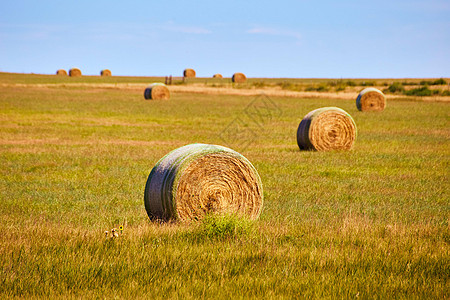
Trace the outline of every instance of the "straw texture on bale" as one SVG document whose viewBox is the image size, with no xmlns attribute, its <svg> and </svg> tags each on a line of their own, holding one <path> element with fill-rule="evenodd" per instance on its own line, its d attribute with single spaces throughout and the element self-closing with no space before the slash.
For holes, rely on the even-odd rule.
<svg viewBox="0 0 450 300">
<path fill-rule="evenodd" d="M 183 75 L 184 77 L 188 78 L 192 78 L 196 77 L 196 73 L 195 70 L 188 68 L 184 70 Z"/>
<path fill-rule="evenodd" d="M 244 83 L 246 80 L 246 76 L 242 73 L 241 73 L 237 72 L 239 73 L 234 73 L 232 77 L 232 82 L 239 83 Z"/>
<path fill-rule="evenodd" d="M 254 219 L 259 217 L 263 203 L 263 193 L 261 180 L 254 166 L 242 155 L 228 148 L 222 146 L 202 144 L 190 144 L 174 150 L 159 160 L 152 170 L 148 178 L 145 189 L 144 199 L 146 211 L 150 219 L 175 220 L 185 221 L 198 220 L 209 214 L 233 214 Z"/>
<path fill-rule="evenodd" d="M 385 109 L 386 103 L 386 99 L 384 94 L 379 90 L 375 88 L 366 88 L 360 92 L 356 100 L 356 105 L 359 111 L 381 111 Z"/>
<path fill-rule="evenodd" d="M 100 75 L 103 76 L 111 76 L 112 74 L 110 70 L 108 69 L 103 69 L 105 70 L 101 70 Z"/>
<path fill-rule="evenodd" d="M 58 71 L 57 69 L 56 75 L 67 76 L 67 71 L 63 69 L 59 69 Z"/>
<path fill-rule="evenodd" d="M 71 68 L 69 71 L 69 76 L 73 77 L 77 77 L 82 76 L 81 70 L 77 68 Z"/>
<path fill-rule="evenodd" d="M 215 74 L 214 73 L 213 78 L 222 78 L 224 77 L 220 74 Z"/>
<path fill-rule="evenodd" d="M 347 150 L 351 149 L 356 139 L 357 133 L 356 125 L 353 119 L 348 113 L 341 109 L 336 107 L 324 107 L 312 111 L 307 114 L 300 123 L 297 132 L 297 142 L 300 149 L 305 150 L 330 151 L 331 150 Z"/>
<path fill-rule="evenodd" d="M 150 85 L 145 89 L 144 94 L 145 99 L 150 100 L 150 99 L 155 100 L 169 100 L 170 98 L 170 94 L 169 90 L 165 84 L 161 83 L 154 83 Z"/>
</svg>

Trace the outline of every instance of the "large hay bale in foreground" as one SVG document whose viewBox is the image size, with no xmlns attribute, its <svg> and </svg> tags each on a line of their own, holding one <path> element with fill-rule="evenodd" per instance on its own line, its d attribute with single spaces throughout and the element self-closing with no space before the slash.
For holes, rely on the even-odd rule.
<svg viewBox="0 0 450 300">
<path fill-rule="evenodd" d="M 232 77 L 232 82 L 239 83 L 243 83 L 247 80 L 246 76 L 242 73 L 237 72 L 239 73 L 234 73 Z"/>
<path fill-rule="evenodd" d="M 67 76 L 67 71 L 63 69 L 59 69 L 58 71 L 57 69 L 56 75 Z"/>
<path fill-rule="evenodd" d="M 160 100 L 169 100 L 170 98 L 170 94 L 169 90 L 165 84 L 161 83 L 154 83 L 150 85 L 145 89 L 144 94 L 145 99 Z"/>
<path fill-rule="evenodd" d="M 366 88 L 360 92 L 356 100 L 356 105 L 359 111 L 381 111 L 385 109 L 386 103 L 386 99 L 384 94 L 379 90 L 375 88 L 371 87 L 372 88 Z"/>
<path fill-rule="evenodd" d="M 300 123 L 297 132 L 297 142 L 300 149 L 305 150 L 330 151 L 331 150 L 347 150 L 351 149 L 356 139 L 357 133 L 356 125 L 353 119 L 348 113 L 341 109 L 336 107 L 324 107 L 312 111 L 307 114 Z"/>
<path fill-rule="evenodd" d="M 112 76 L 112 74 L 110 70 L 108 69 L 103 69 L 105 70 L 101 70 L 100 75 L 103 76 Z"/>
<path fill-rule="evenodd" d="M 220 74 L 215 74 L 214 73 L 213 78 L 222 78 L 224 77 Z"/>
<path fill-rule="evenodd" d="M 71 68 L 69 71 L 69 76 L 72 77 L 78 77 L 82 76 L 81 70 L 77 68 Z"/>
<path fill-rule="evenodd" d="M 228 148 L 216 145 L 198 144 L 190 144 L 174 150 L 159 160 L 152 170 L 146 183 L 144 199 L 146 211 L 150 219 L 176 220 L 187 221 L 200 219 L 209 214 L 233 214 L 254 219 L 259 217 L 263 203 L 263 193 L 261 180 L 254 166 L 242 155 Z"/>
<path fill-rule="evenodd" d="M 184 70 L 183 75 L 184 77 L 188 78 L 192 78 L 196 77 L 196 73 L 195 70 L 188 68 Z"/>
</svg>

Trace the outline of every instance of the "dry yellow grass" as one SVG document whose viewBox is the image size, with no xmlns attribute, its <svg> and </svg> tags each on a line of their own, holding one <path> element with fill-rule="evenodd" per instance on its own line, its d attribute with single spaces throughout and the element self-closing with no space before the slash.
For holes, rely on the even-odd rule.
<svg viewBox="0 0 450 300">
<path fill-rule="evenodd" d="M 196 73 L 195 70 L 191 69 L 192 68 L 188 68 L 184 70 L 183 75 L 184 77 L 188 78 L 192 78 L 196 77 Z"/>
<path fill-rule="evenodd" d="M 71 68 L 69 71 L 69 76 L 72 77 L 78 77 L 82 76 L 81 70 L 77 68 Z"/>
<path fill-rule="evenodd" d="M 386 104 L 385 95 L 379 89 L 373 88 L 366 88 L 360 92 L 356 100 L 356 105 L 359 111 L 381 111 L 385 109 Z"/>
<path fill-rule="evenodd" d="M 215 145 L 194 143 L 173 150 L 162 158 L 154 167 L 150 173 L 145 189 L 145 207 L 148 215 L 151 219 L 178 220 L 185 222 L 189 222 L 202 219 L 211 214 L 226 215 L 230 214 L 244 216 L 256 220 L 260 215 L 263 203 L 263 193 L 261 180 L 255 168 L 245 157 L 229 148 Z M 172 178 L 166 182 L 165 178 Z"/>
<path fill-rule="evenodd" d="M 192 225 L 149 223 L 143 203 L 144 184 L 150 170 L 160 157 L 179 146 L 200 141 L 222 142 L 219 135 L 255 97 L 221 96 L 222 91 L 243 92 L 236 89 L 214 89 L 217 94 L 175 92 L 172 101 L 143 101 L 142 92 L 148 81 L 139 84 L 97 85 L 110 82 L 98 76 L 87 76 L 76 79 L 51 75 L 45 79 L 21 75 L 21 81 L 0 80 L 4 83 L 22 83 L 28 78 L 47 85 L 5 85 L 0 89 L 2 140 L 0 160 L 2 238 L 0 242 L 0 263 L 4 275 L 0 289 L 1 298 L 131 298 L 218 298 L 237 297 L 253 299 L 268 298 L 292 299 L 300 297 L 326 299 L 367 298 L 448 299 L 448 179 L 449 136 L 448 103 L 429 103 L 393 100 L 382 114 L 359 114 L 354 106 L 354 95 L 343 101 L 326 98 L 325 93 L 317 93 L 321 97 L 310 101 L 300 98 L 272 97 L 282 111 L 281 116 L 267 120 L 263 131 L 243 153 L 253 162 L 263 180 L 266 204 L 261 216 L 250 233 L 229 235 L 226 239 L 210 238 L 202 224 Z M 298 151 L 293 134 L 301 116 L 318 105 L 329 106 L 337 104 L 353 112 L 361 133 L 353 152 L 320 152 Z M 126 224 L 123 236 L 117 239 L 105 239 L 104 232 L 121 224 Z M 82 81 L 84 85 L 63 85 L 64 81 L 74 83 Z M 252 130 L 258 130 L 258 124 L 247 123 Z"/>
<path fill-rule="evenodd" d="M 246 77 L 243 73 L 237 72 L 238 73 L 234 73 L 232 77 L 232 82 L 237 83 L 242 83 L 246 82 L 247 78 Z"/>
<path fill-rule="evenodd" d="M 145 89 L 144 94 L 145 99 L 150 100 L 150 99 L 157 100 L 169 100 L 170 98 L 170 92 L 166 85 L 161 83 L 153 83 Z"/>
<path fill-rule="evenodd" d="M 297 142 L 300 149 L 305 150 L 329 151 L 336 150 L 349 150 L 352 148 L 355 141 L 357 132 L 356 125 L 352 117 L 345 111 L 336 107 L 322 107 L 314 110 L 308 113 L 303 119 L 298 127 L 297 136 Z"/>
<path fill-rule="evenodd" d="M 171 93 L 190 93 L 216 95 L 229 95 L 252 96 L 263 94 L 275 97 L 306 98 L 320 98 L 337 99 L 354 100 L 360 91 L 360 87 L 348 88 L 344 91 L 334 92 L 300 91 L 283 90 L 278 86 L 273 86 L 258 88 L 241 88 L 237 89 L 230 86 L 220 87 L 207 86 L 203 83 L 194 83 L 186 85 L 175 85 L 167 86 Z M 99 90 L 106 89 L 138 91 L 146 88 L 149 84 L 145 83 L 74 83 L 34 83 L 30 84 L 26 83 L 0 83 L 0 87 L 11 88 L 39 88 L 43 89 L 56 88 L 88 88 L 92 90 L 97 89 Z M 428 102 L 450 102 L 450 96 L 407 96 L 403 95 L 385 94 L 386 100 L 405 99 Z M 379 85 L 377 88 L 382 89 Z"/>
<path fill-rule="evenodd" d="M 110 70 L 108 69 L 103 69 L 105 70 L 101 70 L 100 75 L 103 76 L 112 76 L 112 74 Z"/>
</svg>

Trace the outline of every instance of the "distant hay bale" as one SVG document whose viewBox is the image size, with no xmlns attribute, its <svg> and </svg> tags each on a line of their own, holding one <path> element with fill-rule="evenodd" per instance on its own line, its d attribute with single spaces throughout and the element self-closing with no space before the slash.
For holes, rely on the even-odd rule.
<svg viewBox="0 0 450 300">
<path fill-rule="evenodd" d="M 188 78 L 192 78 L 196 77 L 196 73 L 195 70 L 188 68 L 184 70 L 183 75 L 184 77 Z"/>
<path fill-rule="evenodd" d="M 103 76 L 110 76 L 112 75 L 110 70 L 108 69 L 103 69 L 105 70 L 101 70 L 100 75 Z"/>
<path fill-rule="evenodd" d="M 56 75 L 67 76 L 67 71 L 63 69 L 59 69 L 58 71 L 57 69 Z"/>
<path fill-rule="evenodd" d="M 356 105 L 359 111 L 384 111 L 386 104 L 386 99 L 384 94 L 379 90 L 375 88 L 371 87 L 372 88 L 366 88 L 360 92 L 356 100 Z"/>
<path fill-rule="evenodd" d="M 72 77 L 78 77 L 82 76 L 81 70 L 77 68 L 71 68 L 69 71 L 69 76 Z"/>
<path fill-rule="evenodd" d="M 148 177 L 145 189 L 144 200 L 146 210 L 148 215 L 151 219 L 176 220 L 185 221 L 198 220 L 209 214 L 216 214 L 220 215 L 233 214 L 254 219 L 259 217 L 263 203 L 263 193 L 261 180 L 254 166 L 242 155 L 228 148 L 216 145 L 198 144 L 191 144 L 173 150 L 157 162 Z"/>
<path fill-rule="evenodd" d="M 222 78 L 224 77 L 220 74 L 215 74 L 214 73 L 213 78 Z"/>
<path fill-rule="evenodd" d="M 234 73 L 232 77 L 232 82 L 239 83 L 243 83 L 247 80 L 246 76 L 242 73 L 237 72 L 239 73 Z"/>
<path fill-rule="evenodd" d="M 300 123 L 297 132 L 297 141 L 298 145 L 301 150 L 315 150 L 319 151 L 342 150 L 347 150 L 351 149 L 356 139 L 357 133 L 356 125 L 353 119 L 348 113 L 341 109 L 336 107 L 324 107 L 312 111 L 307 114 Z"/>
<path fill-rule="evenodd" d="M 145 89 L 144 94 L 145 99 L 150 100 L 150 99 L 155 100 L 169 100 L 170 98 L 170 94 L 169 90 L 165 84 L 161 83 L 154 83 L 150 85 Z"/>
</svg>

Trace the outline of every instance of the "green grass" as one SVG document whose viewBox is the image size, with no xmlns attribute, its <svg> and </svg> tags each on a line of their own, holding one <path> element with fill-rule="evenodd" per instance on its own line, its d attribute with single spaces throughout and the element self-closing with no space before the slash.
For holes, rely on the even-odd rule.
<svg viewBox="0 0 450 300">
<path fill-rule="evenodd" d="M 405 88 L 404 88 L 402 83 L 398 82 L 395 82 L 392 84 L 387 88 L 382 91 L 385 93 L 389 93 L 396 94 L 400 93 L 401 94 L 405 92 Z"/>
<path fill-rule="evenodd" d="M 408 90 L 409 91 L 405 91 L 405 94 L 409 96 L 430 96 L 435 95 L 440 93 L 439 90 L 431 90 L 427 87 L 429 86 L 422 86 L 424 87 Z"/>
<path fill-rule="evenodd" d="M 416 85 L 415 83 L 403 82 L 394 82 L 387 88 L 382 91 L 385 93 L 398 94 L 402 94 L 408 96 L 417 96 L 421 97 L 426 96 L 432 96 L 436 95 L 447 96 L 449 95 L 449 91 L 447 86 L 447 90 L 435 89 L 429 89 L 428 84 L 429 83 L 432 85 L 437 85 L 446 84 L 445 80 L 441 78 L 440 80 L 436 80 L 432 82 L 430 81 L 421 81 L 418 88 L 405 89 L 404 86 L 412 85 Z"/>
<path fill-rule="evenodd" d="M 227 239 L 248 235 L 252 232 L 253 228 L 253 222 L 244 218 L 240 218 L 236 216 L 230 215 L 207 215 L 204 219 L 200 221 L 202 223 L 198 227 L 197 231 L 194 231 L 198 238 L 202 240 L 206 238 L 209 239 Z"/>
<path fill-rule="evenodd" d="M 0 234 L 0 293 L 1 297 L 166 298 L 380 298 L 449 298 L 450 283 L 449 224 L 450 125 L 449 104 L 443 102 L 389 101 L 385 111 L 378 113 L 359 113 L 354 101 L 324 99 L 272 98 L 281 112 L 259 127 L 243 111 L 255 97 L 174 93 L 170 101 L 145 101 L 142 91 L 94 88 L 46 88 L 30 86 L 0 86 Z M 264 209 L 258 221 L 213 218 L 190 225 L 150 223 L 142 201 L 146 178 L 157 160 L 175 148 L 194 142 L 224 144 L 220 134 L 237 116 L 244 122 L 242 137 L 247 137 L 245 129 L 253 133 L 253 142 L 245 148 L 238 138 L 230 146 L 244 155 L 254 164 L 262 179 L 265 199 Z M 358 126 L 358 137 L 353 151 L 323 153 L 298 150 L 295 137 L 298 123 L 310 111 L 321 106 L 338 106 L 350 113 Z M 59 79 L 55 76 L 0 74 L 1 83 L 50 83 L 71 78 Z M 114 240 L 104 238 L 104 231 L 125 224 L 123 235 Z M 106 80 L 128 83 L 149 79 L 112 77 Z M 83 82 L 96 83 L 105 78 L 82 77 Z"/>
<path fill-rule="evenodd" d="M 86 76 L 84 75 L 80 77 L 58 76 L 54 75 L 30 74 L 8 73 L 4 73 L 0 72 L 0 83 L 9 84 L 54 84 L 77 83 L 93 83 L 97 84 L 102 83 L 151 83 L 155 81 L 160 81 L 164 82 L 165 78 L 164 76 L 155 77 L 134 77 L 112 76 L 103 77 L 99 76 Z"/>
</svg>

